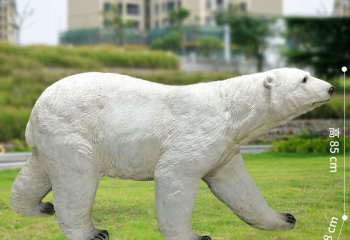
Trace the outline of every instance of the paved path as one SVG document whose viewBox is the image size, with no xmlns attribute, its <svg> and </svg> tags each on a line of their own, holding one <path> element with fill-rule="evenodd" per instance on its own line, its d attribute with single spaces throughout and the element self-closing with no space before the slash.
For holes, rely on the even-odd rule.
<svg viewBox="0 0 350 240">
<path fill-rule="evenodd" d="M 29 152 L 24 152 L 22 153 L 12 153 L 0 154 L 0 169 L 15 169 L 20 168 L 24 166 L 25 162 L 30 156 L 31 153 Z"/>
<path fill-rule="evenodd" d="M 0 154 L 0 170 L 3 169 L 15 169 L 20 168 L 24 166 L 25 162 L 30 156 L 31 152 L 24 152 L 22 153 L 12 153 Z M 244 153 L 259 153 L 267 151 L 271 146 L 272 145 L 246 145 L 241 147 L 241 152 Z"/>
</svg>

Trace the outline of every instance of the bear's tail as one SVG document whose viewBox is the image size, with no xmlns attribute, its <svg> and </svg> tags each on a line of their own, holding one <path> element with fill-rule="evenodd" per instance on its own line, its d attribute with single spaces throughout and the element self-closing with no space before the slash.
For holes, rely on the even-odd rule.
<svg viewBox="0 0 350 240">
<path fill-rule="evenodd" d="M 30 122 L 30 120 L 29 120 L 26 127 L 25 133 L 25 137 L 27 144 L 30 148 L 34 148 L 35 147 L 35 143 L 34 136 Z"/>
</svg>

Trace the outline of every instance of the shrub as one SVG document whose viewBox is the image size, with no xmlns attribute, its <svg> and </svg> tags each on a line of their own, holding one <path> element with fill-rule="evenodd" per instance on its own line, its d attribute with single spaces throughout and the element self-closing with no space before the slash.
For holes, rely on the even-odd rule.
<svg viewBox="0 0 350 240">
<path fill-rule="evenodd" d="M 16 139 L 10 142 L 10 144 L 14 146 L 10 150 L 10 151 L 15 152 L 27 152 L 31 151 L 31 149 L 27 144 L 25 140 L 22 140 Z"/>
<path fill-rule="evenodd" d="M 196 50 L 198 54 L 206 57 L 210 57 L 221 52 L 223 48 L 222 40 L 221 42 L 218 38 L 212 37 L 204 37 L 200 39 L 199 39 L 197 48 Z"/>
<path fill-rule="evenodd" d="M 0 121 L 0 141 L 7 141 L 13 139 L 24 139 L 25 133 L 25 128 L 30 115 L 30 109 L 26 108 L 3 107 L 1 108 Z"/>
<path fill-rule="evenodd" d="M 70 68 L 86 70 L 98 70 L 104 67 L 144 68 L 156 68 L 177 69 L 179 66 L 178 58 L 172 54 L 161 52 L 144 50 L 140 51 L 133 51 L 121 49 L 114 46 L 108 46 L 106 45 L 94 47 L 71 47 L 59 46 L 55 47 L 43 46 L 38 46 L 20 47 L 2 43 L 0 43 L 0 60 L 4 60 L 5 66 L 0 66 L 0 75 L 10 74 L 10 70 L 14 70 L 16 68 L 23 68 L 30 69 L 30 68 L 43 66 L 50 67 Z"/>
<path fill-rule="evenodd" d="M 329 153 L 329 143 L 334 139 L 316 138 L 303 138 L 296 136 L 286 140 L 276 141 L 272 143 L 272 147 L 271 150 L 275 152 L 284 152 L 305 153 L 314 153 L 325 154 Z M 344 143 L 343 138 L 340 138 L 335 140 L 339 141 L 340 147 L 340 152 L 344 151 L 343 150 Z M 346 152 L 350 152 L 350 145 L 346 145 Z M 346 141 L 350 141 L 350 138 L 347 138 Z"/>
<path fill-rule="evenodd" d="M 173 31 L 168 35 L 164 37 L 155 39 L 151 44 L 151 48 L 153 49 L 162 50 L 167 50 L 175 52 L 180 52 L 181 48 L 181 34 L 177 32 Z"/>
<path fill-rule="evenodd" d="M 30 58 L 35 60 L 45 66 L 50 67 L 76 68 L 82 69 L 97 68 L 101 66 L 100 62 L 93 61 L 89 58 L 86 58 L 80 54 L 79 49 L 70 48 L 61 46 L 57 47 L 39 46 L 32 46 L 27 49 L 27 53 Z"/>
<path fill-rule="evenodd" d="M 332 119 L 343 118 L 344 111 L 343 109 L 344 105 L 343 96 L 339 94 L 332 96 L 330 101 L 326 104 L 316 109 L 301 116 L 299 117 L 304 119 L 321 118 Z M 349 118 L 350 116 L 350 105 L 346 103 L 346 117 Z M 345 98 L 349 99 L 350 95 L 348 94 Z"/>
</svg>

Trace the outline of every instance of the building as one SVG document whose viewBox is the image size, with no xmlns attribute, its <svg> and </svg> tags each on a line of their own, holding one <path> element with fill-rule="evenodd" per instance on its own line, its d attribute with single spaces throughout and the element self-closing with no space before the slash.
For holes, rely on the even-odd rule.
<svg viewBox="0 0 350 240">
<path fill-rule="evenodd" d="M 113 44 L 123 42 L 128 44 L 147 45 L 151 43 L 154 39 L 166 36 L 168 33 L 167 28 L 173 24 L 168 18 L 169 13 L 182 7 L 189 10 L 190 16 L 185 20 L 184 24 L 186 27 L 185 36 L 185 41 L 193 41 L 202 36 L 209 36 L 223 39 L 223 27 L 216 26 L 215 17 L 215 13 L 219 10 L 232 7 L 234 5 L 243 11 L 258 15 L 262 15 L 275 16 L 282 15 L 282 0 L 263 0 L 264 4 L 259 0 L 159 0 L 68 0 L 68 30 L 60 34 L 60 42 L 64 44 L 82 45 L 89 44 L 108 43 Z M 131 23 L 132 28 L 126 29 L 123 39 L 110 28 L 103 28 L 103 12 L 111 8 L 113 5 L 117 4 L 119 13 L 123 20 Z"/>
<path fill-rule="evenodd" d="M 16 5 L 15 0 L 0 0 L 0 41 L 3 41 L 11 43 L 17 43 L 17 33 L 15 25 L 16 21 Z"/>
<path fill-rule="evenodd" d="M 338 17 L 350 17 L 350 0 L 336 0 L 335 2 L 334 11 L 334 15 Z"/>
<path fill-rule="evenodd" d="M 265 1 L 259 0 L 234 0 L 232 4 L 237 4 L 241 10 L 244 10 L 256 15 L 279 16 L 283 15 L 282 14 L 282 0 L 263 0 Z"/>
<path fill-rule="evenodd" d="M 130 21 L 134 27 L 134 28 L 142 30 L 146 28 L 145 24 L 146 20 L 145 12 L 147 0 L 84 0 L 68 0 L 68 30 L 84 29 L 95 28 L 99 28 L 103 27 L 103 18 L 102 14 L 104 10 L 108 10 L 111 6 L 111 4 L 117 3 L 120 13 L 122 17 L 125 21 Z"/>
<path fill-rule="evenodd" d="M 109 8 L 113 4 L 117 4 L 121 15 L 124 20 L 131 22 L 133 27 L 140 30 L 168 27 L 171 23 L 168 19 L 168 13 L 181 7 L 188 9 L 191 13 L 189 18 L 185 22 L 186 25 L 190 25 L 211 26 L 215 25 L 215 12 L 224 7 L 224 0 L 137 0 L 68 0 L 68 30 L 95 28 L 101 28 L 103 25 L 103 18 L 101 13 Z M 236 3 L 242 11 L 247 11 L 253 14 L 274 16 L 282 14 L 282 0 L 227 0 L 229 7 Z"/>
<path fill-rule="evenodd" d="M 219 10 L 223 9 L 225 4 L 224 1 L 226 0 L 200 0 L 180 1 L 158 0 L 152 0 L 151 3 L 151 18 L 150 20 L 151 24 L 151 28 L 166 27 L 172 24 L 167 20 L 168 12 L 177 9 L 181 7 L 185 8 L 189 10 L 191 14 L 189 18 L 185 22 L 185 24 L 190 25 L 212 26 L 216 26 L 215 19 L 215 13 Z M 227 6 L 232 8 L 232 4 L 238 6 L 241 11 L 246 11 L 258 15 L 266 15 L 273 16 L 282 14 L 282 0 L 266 0 L 262 2 L 261 0 L 227 0 Z"/>
</svg>

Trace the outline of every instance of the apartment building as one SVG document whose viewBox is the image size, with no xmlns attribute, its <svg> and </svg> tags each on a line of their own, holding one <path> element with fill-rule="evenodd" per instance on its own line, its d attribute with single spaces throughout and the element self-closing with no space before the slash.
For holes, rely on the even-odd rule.
<svg viewBox="0 0 350 240">
<path fill-rule="evenodd" d="M 262 15 L 277 16 L 282 14 L 282 0 L 263 0 L 265 1 L 257 0 L 227 0 L 227 3 L 225 5 L 225 0 L 191 0 L 187 1 L 181 0 L 176 1 L 162 0 L 151 0 L 151 7 L 150 5 L 151 13 L 151 28 L 166 27 L 172 24 L 167 20 L 168 12 L 177 9 L 181 7 L 188 9 L 191 13 L 190 17 L 186 19 L 185 24 L 190 25 L 213 26 L 215 25 L 215 13 L 220 10 L 226 7 L 230 8 L 232 5 L 236 5 L 241 11 L 246 11 L 258 15 Z"/>
<path fill-rule="evenodd" d="M 68 26 L 69 30 L 93 28 L 98 28 L 103 26 L 102 12 L 107 9 L 113 4 L 117 4 L 121 15 L 124 20 L 131 22 L 133 27 L 140 30 L 168 27 L 171 23 L 168 19 L 168 13 L 181 7 L 188 9 L 191 13 L 189 18 L 185 22 L 186 25 L 194 25 L 211 26 L 215 25 L 215 12 L 225 6 L 224 1 L 228 1 L 226 6 L 231 6 L 235 4 L 243 11 L 247 11 L 253 14 L 266 15 L 282 15 L 282 0 L 197 0 L 110 0 L 68 0 Z"/>
<path fill-rule="evenodd" d="M 338 17 L 350 17 L 350 0 L 336 0 L 335 2 L 334 11 L 334 15 Z"/>
<path fill-rule="evenodd" d="M 16 9 L 16 5 L 15 0 L 0 0 L 0 41 L 3 41 L 12 43 L 16 43 L 17 41 L 17 32 L 15 26 L 16 15 L 15 13 Z"/>
<path fill-rule="evenodd" d="M 99 28 L 103 26 L 103 21 L 102 12 L 109 9 L 111 6 L 111 4 L 118 4 L 119 12 L 123 19 L 132 23 L 133 27 L 137 29 L 144 30 L 146 27 L 146 15 L 145 17 L 146 10 L 146 6 L 147 0 L 84 0 L 68 0 L 68 29 L 71 30 L 80 29 Z"/>
</svg>

